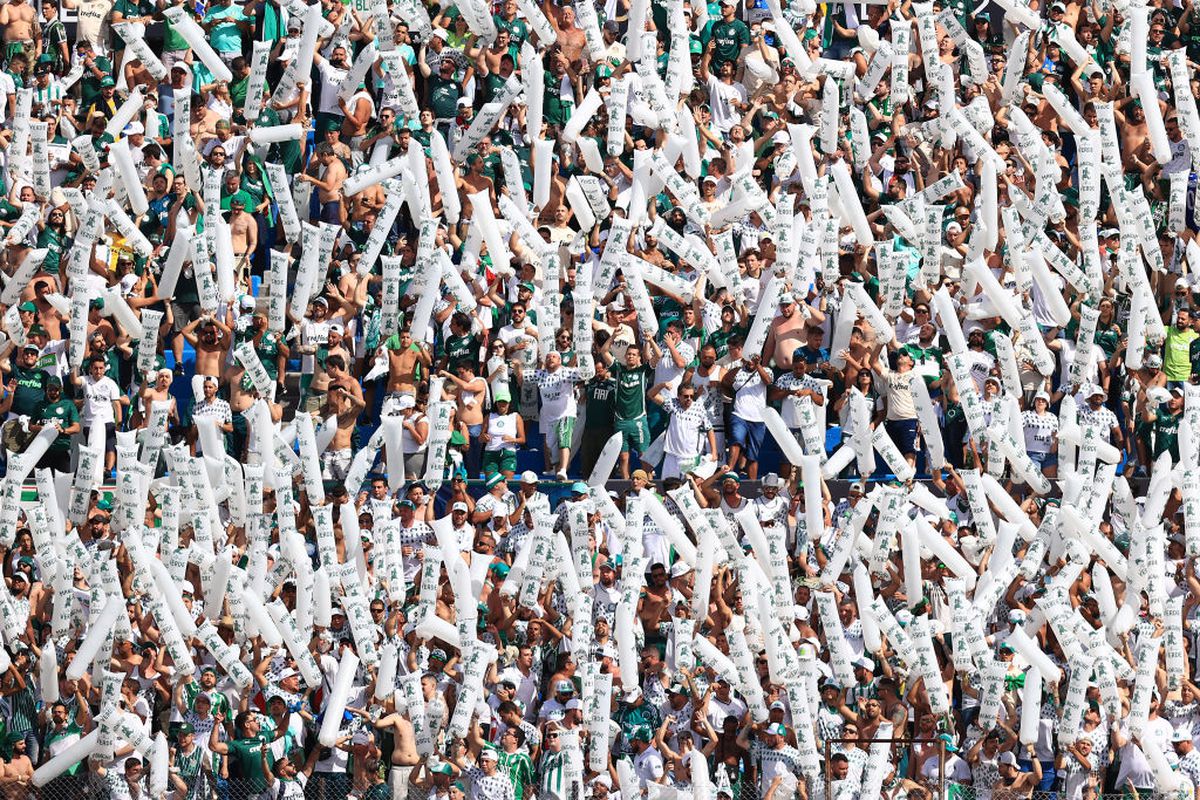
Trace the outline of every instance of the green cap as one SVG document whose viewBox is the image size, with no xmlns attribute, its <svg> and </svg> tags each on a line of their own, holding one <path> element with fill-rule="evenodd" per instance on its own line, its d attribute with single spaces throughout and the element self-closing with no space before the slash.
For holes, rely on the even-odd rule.
<svg viewBox="0 0 1200 800">
<path fill-rule="evenodd" d="M 496 472 L 488 476 L 485 482 L 485 488 L 490 489 L 494 487 L 506 479 L 504 477 L 501 473 Z"/>
<path fill-rule="evenodd" d="M 30 327 L 27 336 L 34 336 L 39 335 L 48 337 L 48 332 L 45 327 L 40 324 L 35 324 Z"/>
<path fill-rule="evenodd" d="M 24 312 L 32 312 L 36 313 L 37 309 L 36 305 L 31 301 L 25 301 L 18 306 L 18 310 Z"/>
<path fill-rule="evenodd" d="M 703 51 L 703 47 L 698 39 L 694 37 L 690 39 L 689 48 L 691 54 L 701 54 Z"/>
<path fill-rule="evenodd" d="M 102 78 L 100 84 L 101 88 L 106 88 L 115 87 L 115 82 L 112 77 L 106 76 Z"/>
<path fill-rule="evenodd" d="M 463 446 L 467 444 L 467 441 L 464 435 L 460 431 L 456 430 L 452 432 L 449 442 L 449 446 Z"/>
</svg>

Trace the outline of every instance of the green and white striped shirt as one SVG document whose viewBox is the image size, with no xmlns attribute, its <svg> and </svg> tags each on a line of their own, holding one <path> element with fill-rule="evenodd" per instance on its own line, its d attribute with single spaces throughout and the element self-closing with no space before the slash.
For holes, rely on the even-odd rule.
<svg viewBox="0 0 1200 800">
<path fill-rule="evenodd" d="M 570 755 L 564 750 L 556 752 L 547 750 L 541 755 L 539 769 L 539 785 L 541 796 L 569 800 L 567 793 L 568 785 L 566 779 L 567 762 Z"/>
</svg>

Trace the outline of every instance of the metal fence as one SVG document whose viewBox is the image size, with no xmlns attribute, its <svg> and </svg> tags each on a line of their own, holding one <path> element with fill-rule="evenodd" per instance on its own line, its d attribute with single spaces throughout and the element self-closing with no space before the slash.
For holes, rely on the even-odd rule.
<svg viewBox="0 0 1200 800">
<path fill-rule="evenodd" d="M 187 794 L 172 787 L 163 795 L 150 794 L 144 783 L 138 795 L 112 790 L 107 781 L 93 774 L 61 777 L 41 787 L 28 786 L 23 792 L 10 786 L 2 795 L 8 800 L 129 800 L 273 800 L 278 796 L 291 800 L 300 800 L 298 791 L 278 794 L 274 791 L 262 792 L 260 786 L 238 779 L 207 778 L 192 785 Z M 366 786 L 353 787 L 350 774 L 315 773 L 304 788 L 302 800 L 345 800 L 364 797 Z M 1103 793 L 1085 789 L 1079 797 L 1083 800 L 1194 800 L 1194 795 L 1188 790 L 1139 792 L 1135 795 L 1132 791 Z M 949 780 L 942 780 L 941 800 L 992 800 L 994 787 L 978 787 Z M 753 780 L 745 779 L 734 782 L 732 800 L 760 800 L 758 788 Z M 1070 800 L 1067 791 L 1036 791 L 1024 796 L 1034 800 Z M 937 783 L 927 785 L 933 800 L 938 800 Z M 408 797 L 413 800 L 419 793 L 412 789 Z"/>
<path fill-rule="evenodd" d="M 2 794 L 5 800 L 274 800 L 277 796 L 282 800 L 299 800 L 299 786 L 293 791 L 277 792 L 278 787 L 263 792 L 262 785 L 239 779 L 224 779 L 206 774 L 190 784 L 186 792 L 169 782 L 168 790 L 162 794 L 150 792 L 145 780 L 141 781 L 137 795 L 121 786 L 114 790 L 106 780 L 94 774 L 59 777 L 41 787 L 28 786 L 24 791 L 9 791 Z M 350 774 L 314 773 L 303 788 L 303 800 L 344 800 L 364 797 L 367 786 L 353 787 Z"/>
<path fill-rule="evenodd" d="M 945 781 L 945 792 L 942 796 L 948 800 L 990 800 L 993 796 L 992 787 L 979 787 L 951 781 Z M 1137 792 L 1136 800 L 1194 800 L 1194 793 L 1186 790 L 1170 791 Z M 1083 800 L 1135 800 L 1135 794 L 1131 791 L 1103 793 L 1099 793 L 1094 789 L 1089 792 L 1085 789 L 1079 797 Z M 1072 796 L 1064 791 L 1047 791 L 1035 790 L 1028 797 L 1032 800 L 1068 800 Z"/>
</svg>

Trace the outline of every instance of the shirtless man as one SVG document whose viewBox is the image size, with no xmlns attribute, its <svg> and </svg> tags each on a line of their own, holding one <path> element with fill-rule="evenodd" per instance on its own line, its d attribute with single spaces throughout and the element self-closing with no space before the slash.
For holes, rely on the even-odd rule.
<svg viewBox="0 0 1200 800">
<path fill-rule="evenodd" d="M 0 26 L 3 26 L 3 40 L 5 44 L 5 58 L 9 60 L 15 53 L 24 52 L 32 59 L 34 55 L 34 40 L 41 38 L 41 32 L 36 20 L 36 11 L 26 0 L 11 0 L 0 8 Z"/>
<path fill-rule="evenodd" d="M 417 371 L 419 366 L 423 366 L 426 372 L 432 365 L 432 357 L 427 345 L 423 343 L 414 343 L 410 330 L 403 330 L 398 333 L 399 345 L 396 349 L 388 349 L 389 368 L 387 386 L 387 395 L 404 394 L 416 394 Z"/>
<path fill-rule="evenodd" d="M 641 596 L 638 601 L 637 614 L 646 632 L 647 642 L 658 636 L 660 623 L 669 618 L 668 607 L 671 597 L 671 590 L 668 584 L 667 570 L 663 564 L 657 562 L 650 568 L 648 581 Z"/>
<path fill-rule="evenodd" d="M 239 193 L 232 196 L 230 204 L 231 211 L 229 220 L 230 236 L 235 262 L 235 268 L 239 277 L 244 276 L 250 265 L 250 259 L 257 250 L 257 235 L 258 231 L 257 222 L 253 216 L 245 211 L 245 195 Z"/>
<path fill-rule="evenodd" d="M 178 422 L 179 418 L 175 398 L 170 394 L 170 389 L 173 378 L 173 371 L 168 368 L 163 368 L 154 373 L 154 379 L 152 384 L 146 386 L 139 395 L 139 402 L 131 418 L 131 425 L 136 428 L 146 428 L 149 424 L 152 410 L 155 403 L 169 403 L 168 422 Z"/>
<path fill-rule="evenodd" d="M 0 795 L 7 800 L 18 800 L 29 795 L 34 769 L 27 750 L 28 746 L 26 738 L 14 738 L 11 745 L 12 751 L 12 758 L 6 763 L 0 764 Z M 28 655 L 23 658 L 28 663 Z"/>
<path fill-rule="evenodd" d="M 193 104 L 191 110 L 191 118 L 189 122 L 189 131 L 198 149 L 203 151 L 205 145 L 209 140 L 217 137 L 217 122 L 223 120 L 216 111 L 201 104 Z"/>
<path fill-rule="evenodd" d="M 37 319 L 49 333 L 51 339 L 61 338 L 62 328 L 68 321 L 66 317 L 46 299 L 46 295 L 57 291 L 55 278 L 45 273 L 41 273 L 33 279 L 33 296 L 32 300 L 37 309 Z"/>
<path fill-rule="evenodd" d="M 252 406 L 259 396 L 248 376 L 244 368 L 239 367 L 230 372 L 229 405 L 236 420 L 237 415 L 243 414 Z"/>
<path fill-rule="evenodd" d="M 1125 105 L 1116 113 L 1116 125 L 1121 141 L 1121 150 L 1125 171 L 1140 171 L 1141 167 L 1135 156 L 1149 139 L 1149 134 L 1144 111 L 1139 100 L 1130 98 L 1125 101 Z"/>
<path fill-rule="evenodd" d="M 451 382 L 456 389 L 457 401 L 456 419 L 468 428 L 470 446 L 467 459 L 468 474 L 478 474 L 480 470 L 480 460 L 482 456 L 482 431 L 484 418 L 483 401 L 487 388 L 486 380 L 476 375 L 474 365 L 464 362 L 457 366 L 454 373 L 444 370 L 439 371 L 439 375 Z"/>
<path fill-rule="evenodd" d="M 335 384 L 335 374 L 331 367 L 330 363 L 335 357 L 340 359 L 343 372 L 352 361 L 352 356 L 344 339 L 345 331 L 343 324 L 339 322 L 330 324 L 327 335 L 324 360 L 318 355 L 314 368 L 312 382 L 310 388 L 310 395 L 321 395 L 329 391 Z"/>
<path fill-rule="evenodd" d="M 505 55 L 509 55 L 510 34 L 507 30 L 501 29 L 497 31 L 496 39 L 492 46 L 481 50 L 479 60 L 484 68 L 480 72 L 485 75 L 501 73 L 501 61 Z"/>
<path fill-rule="evenodd" d="M 326 360 L 326 367 L 331 378 L 331 384 L 322 413 L 324 417 L 335 416 L 337 426 L 330 444 L 321 455 L 322 472 L 325 479 L 344 482 L 353 457 L 352 440 L 357 418 L 365 406 L 358 383 L 347 373 L 345 361 L 341 356 L 333 355 Z"/>
<path fill-rule="evenodd" d="M 321 205 L 320 220 L 326 222 L 341 225 L 344 212 L 342 204 L 342 186 L 348 176 L 345 166 L 335 154 L 332 144 L 324 142 L 316 148 L 316 156 L 313 160 L 321 171 L 320 177 L 307 173 L 300 175 L 299 179 L 313 184 L 318 190 L 318 198 Z"/>
<path fill-rule="evenodd" d="M 232 339 L 232 330 L 209 312 L 204 312 L 199 318 L 191 322 L 183 329 L 182 334 L 187 342 L 193 346 L 196 352 L 196 375 L 221 377 L 227 353 L 231 345 Z"/>
<path fill-rule="evenodd" d="M 388 703 L 393 706 L 393 711 L 375 722 L 374 727 L 379 730 L 391 729 L 393 737 L 393 748 L 389 778 L 393 800 L 407 800 L 409 788 L 409 780 L 413 767 L 420 762 L 415 746 L 415 736 L 411 722 L 402 714 L 394 711 L 394 700 L 389 699 Z"/>
<path fill-rule="evenodd" d="M 573 65 L 577 66 L 586 45 L 586 37 L 583 31 L 576 23 L 576 16 L 575 9 L 571 6 L 557 8 L 547 0 L 543 5 L 543 9 L 555 28 L 557 35 L 557 42 L 568 62 Z"/>
<path fill-rule="evenodd" d="M 484 174 L 484 164 L 480 154 L 472 153 L 467 158 L 467 173 L 458 179 L 458 185 L 462 210 L 460 222 L 464 224 L 468 223 L 472 217 L 472 204 L 469 198 L 470 194 L 486 191 L 491 202 L 495 214 L 499 212 L 494 182 Z"/>
<path fill-rule="evenodd" d="M 792 292 L 783 292 L 779 298 L 780 314 L 772 321 L 764 350 L 772 360 L 776 368 L 788 370 L 792 369 L 792 355 L 796 349 L 806 343 L 805 328 L 806 324 L 820 325 L 824 320 L 824 315 L 819 311 L 811 308 L 805 303 L 798 303 Z"/>
</svg>

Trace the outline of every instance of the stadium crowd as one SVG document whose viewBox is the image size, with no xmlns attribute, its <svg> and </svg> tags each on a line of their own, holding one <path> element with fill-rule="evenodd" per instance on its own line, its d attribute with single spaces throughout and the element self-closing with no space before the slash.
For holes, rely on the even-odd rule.
<svg viewBox="0 0 1200 800">
<path fill-rule="evenodd" d="M 1200 152 L 1200 18 L 1193 0 L 939 1 L 611 0 L 599 5 L 527 0 L 193 0 L 7 0 L 0 8 L 1 413 L 0 550 L 0 796 L 150 800 L 634 800 L 893 800 L 1200 797 L 1200 690 L 1195 681 L 1200 611 L 1200 253 L 1195 164 Z"/>
</svg>

